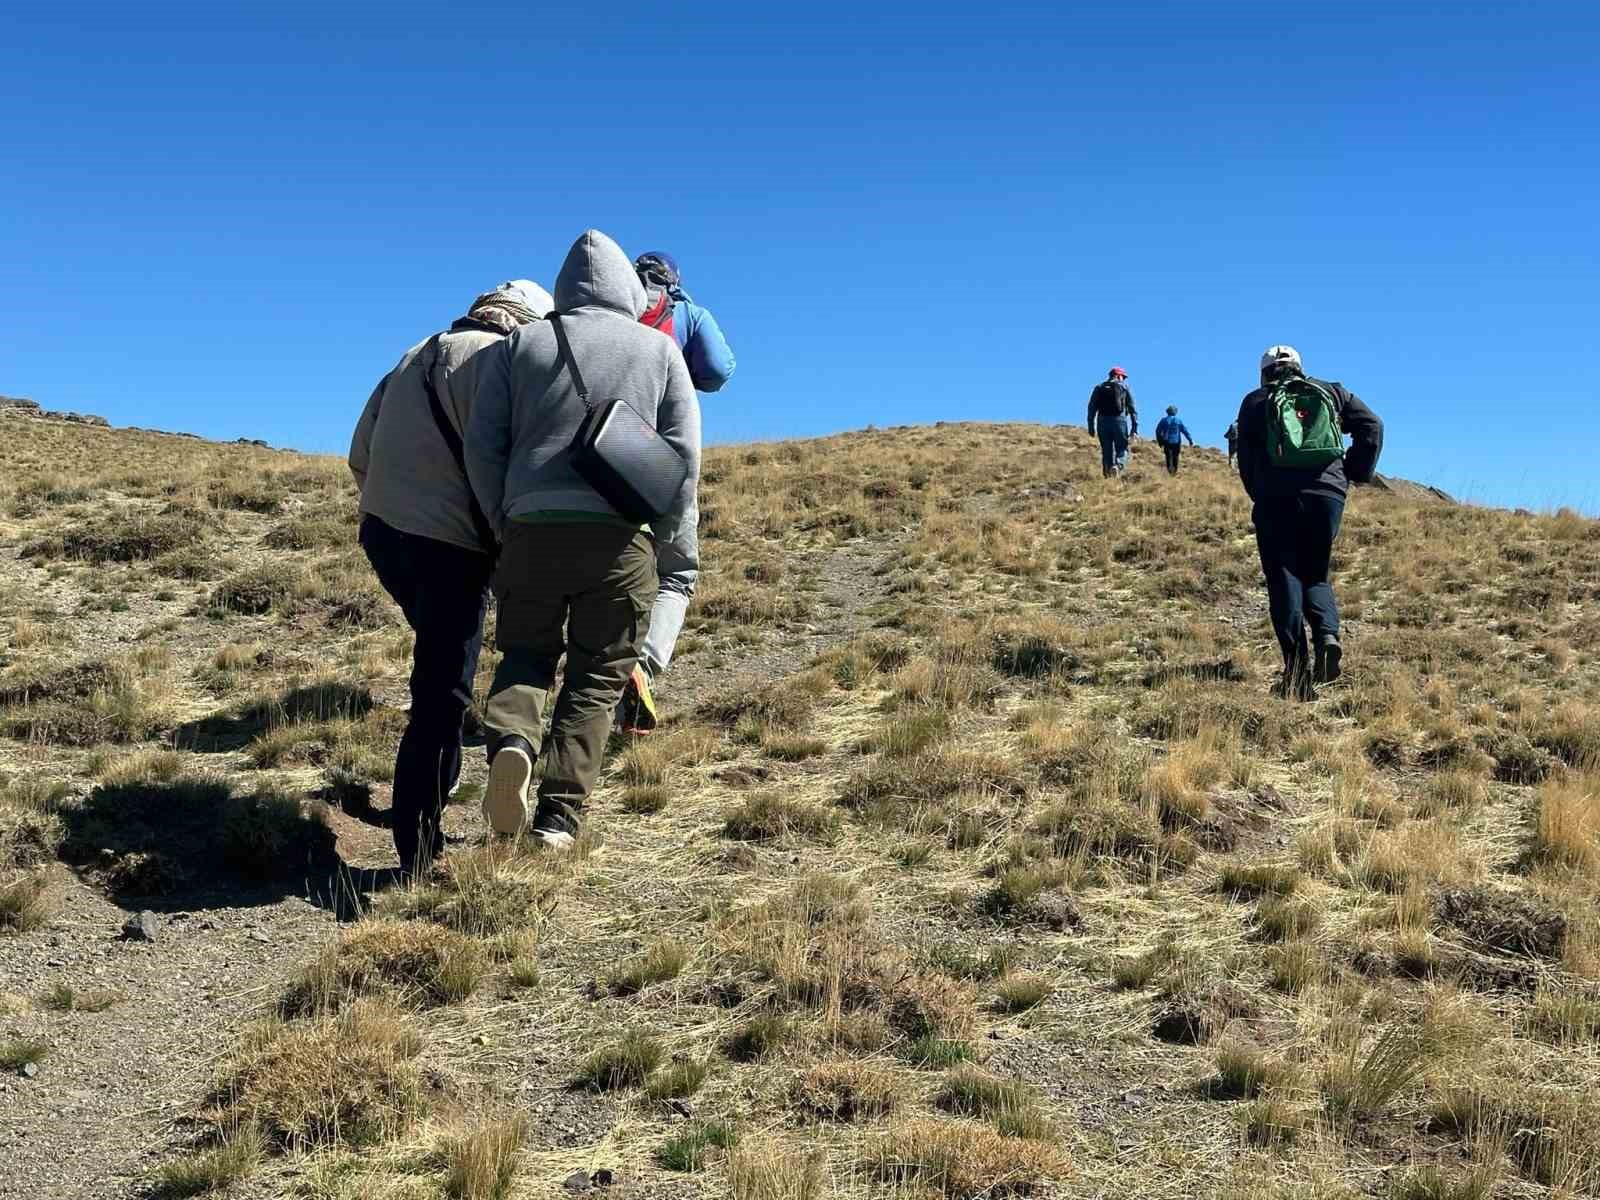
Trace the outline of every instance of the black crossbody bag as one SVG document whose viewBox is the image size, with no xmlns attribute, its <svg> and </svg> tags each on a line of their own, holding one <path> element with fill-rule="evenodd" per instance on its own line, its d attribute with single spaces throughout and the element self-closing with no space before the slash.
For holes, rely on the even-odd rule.
<svg viewBox="0 0 1600 1200">
<path fill-rule="evenodd" d="M 683 458 L 638 411 L 621 398 L 595 405 L 590 398 L 558 313 L 552 312 L 548 319 L 555 332 L 560 353 L 587 413 L 571 444 L 575 468 L 581 476 L 625 518 L 647 524 L 669 513 L 690 471 Z"/>
<path fill-rule="evenodd" d="M 500 548 L 491 526 L 478 502 L 465 465 L 463 439 L 449 420 L 432 380 L 432 371 L 437 364 L 438 342 L 436 337 L 422 356 L 422 381 L 432 417 L 460 472 L 467 491 L 470 517 L 478 540 L 484 553 L 497 560 Z"/>
</svg>

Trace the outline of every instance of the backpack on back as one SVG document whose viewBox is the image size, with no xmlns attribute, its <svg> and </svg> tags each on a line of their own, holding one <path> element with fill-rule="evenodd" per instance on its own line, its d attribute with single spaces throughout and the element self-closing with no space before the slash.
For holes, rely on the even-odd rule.
<svg viewBox="0 0 1600 1200">
<path fill-rule="evenodd" d="M 1112 416 L 1127 416 L 1128 390 L 1121 384 L 1108 380 L 1102 382 L 1095 388 L 1094 397 L 1096 412 Z"/>
<path fill-rule="evenodd" d="M 641 323 L 656 329 L 675 339 L 674 314 L 675 302 L 668 289 L 662 288 L 657 293 L 656 299 L 640 318 Z"/>
<path fill-rule="evenodd" d="M 1325 388 L 1304 376 L 1293 376 L 1276 382 L 1267 402 L 1267 435 L 1269 459 L 1276 468 L 1320 468 L 1342 458 L 1345 451 L 1336 402 Z"/>
</svg>

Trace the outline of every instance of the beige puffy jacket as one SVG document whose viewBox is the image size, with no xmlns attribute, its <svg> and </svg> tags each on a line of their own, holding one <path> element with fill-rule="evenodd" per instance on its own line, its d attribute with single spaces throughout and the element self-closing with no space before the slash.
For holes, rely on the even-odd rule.
<svg viewBox="0 0 1600 1200">
<path fill-rule="evenodd" d="M 463 438 L 469 425 L 483 351 L 496 344 L 523 319 L 541 319 L 554 306 L 549 294 L 533 283 L 518 280 L 479 297 L 469 314 L 448 331 L 410 348 L 371 394 L 354 432 L 347 461 L 361 491 L 360 510 L 401 531 L 473 550 L 482 549 L 471 517 L 468 486 L 434 420 L 423 384 L 423 370 L 430 367 L 433 384 L 448 419 Z"/>
</svg>

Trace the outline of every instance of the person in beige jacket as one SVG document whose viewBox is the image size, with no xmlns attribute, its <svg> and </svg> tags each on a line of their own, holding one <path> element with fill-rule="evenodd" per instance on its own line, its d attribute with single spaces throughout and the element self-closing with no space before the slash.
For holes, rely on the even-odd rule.
<svg viewBox="0 0 1600 1200">
<path fill-rule="evenodd" d="M 410 713 L 397 751 L 392 801 L 393 835 L 403 872 L 421 872 L 439 851 L 439 815 L 460 774 L 462 723 L 470 703 L 481 644 L 486 595 L 497 552 L 495 537 L 478 508 L 462 466 L 462 439 L 470 421 L 484 351 L 521 326 L 543 318 L 554 305 L 548 293 L 529 281 L 516 279 L 478 297 L 465 317 L 408 351 L 376 387 L 355 428 L 348 463 L 360 489 L 360 542 L 383 587 L 400 607 L 415 634 Z"/>
</svg>

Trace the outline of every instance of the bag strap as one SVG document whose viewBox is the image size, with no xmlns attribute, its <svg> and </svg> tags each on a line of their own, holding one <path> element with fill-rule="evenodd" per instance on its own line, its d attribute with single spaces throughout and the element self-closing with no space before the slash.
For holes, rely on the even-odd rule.
<svg viewBox="0 0 1600 1200">
<path fill-rule="evenodd" d="M 572 351 L 563 326 L 560 314 L 552 311 L 547 318 L 554 329 L 558 345 L 558 355 L 566 364 L 579 398 L 588 412 L 593 413 L 594 409 L 577 363 Z"/>
<path fill-rule="evenodd" d="M 437 365 L 439 345 L 439 339 L 437 334 L 423 351 L 422 380 L 432 417 L 454 460 L 466 485 L 469 504 L 469 513 L 475 532 L 484 552 L 494 556 L 498 550 L 498 543 L 473 489 L 466 467 L 462 437 L 448 418 L 432 379 L 432 372 Z"/>
</svg>

